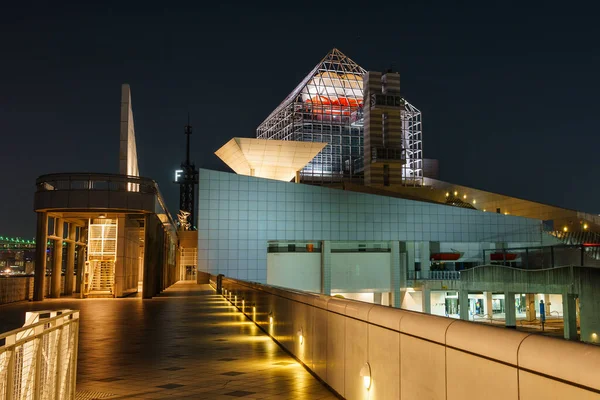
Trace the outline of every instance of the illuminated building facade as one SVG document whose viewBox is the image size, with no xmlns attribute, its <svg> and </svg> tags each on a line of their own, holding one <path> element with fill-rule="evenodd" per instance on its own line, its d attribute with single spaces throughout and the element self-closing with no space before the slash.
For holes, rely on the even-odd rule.
<svg viewBox="0 0 600 400">
<path fill-rule="evenodd" d="M 346 180 L 362 182 L 364 176 L 365 124 L 364 80 L 367 71 L 337 49 L 334 48 L 321 60 L 305 78 L 266 119 L 257 127 L 257 138 L 309 142 L 327 142 L 327 146 L 301 171 L 301 181 L 309 183 L 331 183 Z M 419 183 L 413 177 L 422 175 L 421 126 L 421 113 L 402 98 L 401 119 L 403 140 L 406 141 L 404 176 L 411 176 L 410 184 Z"/>
</svg>

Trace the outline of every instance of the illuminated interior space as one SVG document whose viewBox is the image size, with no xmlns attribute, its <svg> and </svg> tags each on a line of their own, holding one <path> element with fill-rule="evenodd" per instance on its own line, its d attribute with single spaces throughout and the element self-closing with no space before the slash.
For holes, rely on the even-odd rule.
<svg viewBox="0 0 600 400">
<path fill-rule="evenodd" d="M 364 106 L 364 77 L 367 71 L 335 47 L 320 61 L 304 79 L 264 121 L 257 128 L 256 137 L 260 139 L 285 140 L 308 142 L 326 142 L 327 146 L 301 170 L 301 178 L 302 182 L 319 183 L 333 183 L 345 180 L 361 182 L 364 174 Z M 422 155 L 421 150 L 421 112 L 403 99 L 402 117 L 405 143 L 407 150 L 406 174 L 421 170 Z M 366 105 L 370 107 L 370 99 Z"/>
</svg>

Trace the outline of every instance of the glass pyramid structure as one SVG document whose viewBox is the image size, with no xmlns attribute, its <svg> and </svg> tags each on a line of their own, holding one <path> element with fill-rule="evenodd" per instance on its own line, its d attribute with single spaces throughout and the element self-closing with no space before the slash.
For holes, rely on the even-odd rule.
<svg viewBox="0 0 600 400">
<path fill-rule="evenodd" d="M 335 47 L 322 59 L 304 79 L 258 127 L 256 138 L 263 139 L 287 140 L 311 142 L 325 142 L 329 144 L 301 171 L 301 180 L 308 183 L 331 183 L 346 180 L 361 182 L 362 178 L 364 157 L 363 102 L 363 76 L 367 71 Z M 408 105 L 418 113 L 418 125 L 413 122 L 409 126 L 418 126 L 419 134 L 410 136 L 420 138 L 420 112 L 413 107 Z M 410 172 L 414 181 L 415 171 Z"/>
</svg>

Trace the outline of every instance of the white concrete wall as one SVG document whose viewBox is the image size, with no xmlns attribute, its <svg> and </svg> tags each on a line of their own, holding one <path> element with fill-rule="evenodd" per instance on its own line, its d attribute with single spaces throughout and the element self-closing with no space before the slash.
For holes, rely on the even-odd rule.
<svg viewBox="0 0 600 400">
<path fill-rule="evenodd" d="M 550 299 L 550 309 L 552 316 L 553 317 L 557 317 L 556 313 L 554 312 L 558 312 L 561 317 L 563 316 L 563 302 L 562 295 L 555 294 L 551 294 L 549 295 Z"/>
<path fill-rule="evenodd" d="M 390 253 L 331 253 L 331 285 L 332 291 L 353 292 L 381 292 L 390 290 L 390 281 L 391 277 L 390 270 Z"/>
<path fill-rule="evenodd" d="M 413 311 L 422 311 L 422 291 L 407 291 L 404 297 L 401 305 L 401 309 Z"/>
<path fill-rule="evenodd" d="M 444 316 L 446 315 L 445 311 L 445 307 L 446 291 L 431 291 L 431 314 L 435 315 Z"/>
<path fill-rule="evenodd" d="M 256 314 L 248 307 L 242 311 L 274 339 L 343 397 L 349 400 L 360 399 L 442 399 L 455 400 L 483 398 L 487 400 L 582 399 L 599 398 L 600 388 L 597 372 L 600 367 L 600 347 L 593 346 L 496 327 L 315 294 L 301 293 L 225 278 L 222 287 L 238 299 L 235 305 L 240 308 L 242 299 L 256 306 Z M 369 391 L 364 387 L 360 372 L 365 362 L 370 364 L 372 383 Z M 299 338 L 299 332 L 303 332 L 303 344 Z M 273 316 L 273 324 L 269 324 L 269 316 Z"/>
<path fill-rule="evenodd" d="M 321 292 L 321 253 L 268 253 L 267 258 L 267 283 L 272 285 L 314 292 Z"/>
<path fill-rule="evenodd" d="M 365 302 L 370 303 L 374 303 L 374 294 L 375 293 L 372 292 L 368 293 L 335 293 L 334 296 L 341 295 L 343 298 L 353 300 Z"/>
</svg>

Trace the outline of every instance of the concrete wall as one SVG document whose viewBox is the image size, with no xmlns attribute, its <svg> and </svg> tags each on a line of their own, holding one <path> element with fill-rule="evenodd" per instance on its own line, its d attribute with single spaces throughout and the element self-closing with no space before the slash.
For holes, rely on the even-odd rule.
<svg viewBox="0 0 600 400">
<path fill-rule="evenodd" d="M 33 276 L 25 276 L 21 277 L 18 276 L 14 277 L 4 277 L 0 278 L 0 304 L 4 304 L 14 302 L 26 300 L 31 300 L 33 296 L 33 284 L 34 280 Z"/>
<path fill-rule="evenodd" d="M 385 252 L 377 253 L 373 252 L 365 253 L 352 252 L 348 253 L 337 253 L 331 253 L 331 290 L 335 292 L 353 293 L 364 292 L 390 292 L 390 253 Z M 314 292 L 321 293 L 321 253 L 267 253 L 267 283 L 271 285 Z"/>
<path fill-rule="evenodd" d="M 205 272 L 266 283 L 267 277 L 267 242 L 272 240 L 305 241 L 429 241 L 452 242 L 539 242 L 541 238 L 541 221 L 443 205 L 301 184 L 290 183 L 201 169 L 199 176 L 198 269 Z"/>
<path fill-rule="evenodd" d="M 404 296 L 402 301 L 401 308 L 406 310 L 413 311 L 422 311 L 422 302 L 423 300 L 422 295 L 422 291 L 407 291 Z"/>
<path fill-rule="evenodd" d="M 320 293 L 321 289 L 321 253 L 268 253 L 267 258 L 267 283 L 272 285 L 314 292 Z"/>
<path fill-rule="evenodd" d="M 443 399 L 454 400 L 475 398 L 529 400 L 545 398 L 562 399 L 587 398 L 600 398 L 600 382 L 596 377 L 600 362 L 600 347 L 571 342 L 479 324 L 320 295 L 291 291 L 225 278 L 222 285 L 230 295 L 231 302 L 237 296 L 236 306 L 240 309 L 245 299 L 243 312 L 297 359 L 346 399 Z M 364 387 L 360 372 L 367 361 L 370 366 L 372 381 L 370 391 Z M 269 317 L 274 317 L 271 325 Z"/>
<path fill-rule="evenodd" d="M 381 252 L 383 253 L 331 253 L 331 287 L 332 291 L 343 292 L 386 292 L 390 291 L 390 253 Z"/>
</svg>

